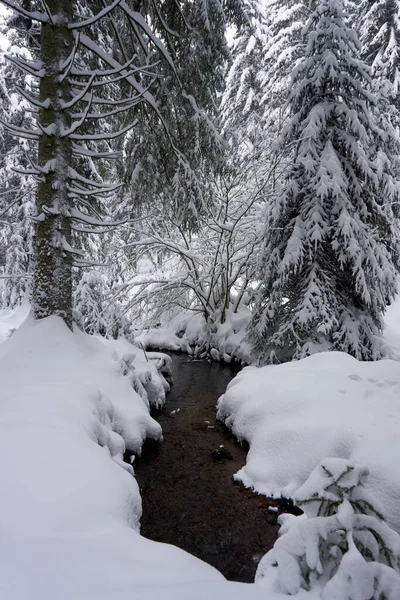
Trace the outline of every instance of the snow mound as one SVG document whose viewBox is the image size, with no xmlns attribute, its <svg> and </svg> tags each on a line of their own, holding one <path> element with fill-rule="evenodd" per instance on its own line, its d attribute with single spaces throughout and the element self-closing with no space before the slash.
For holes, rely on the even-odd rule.
<svg viewBox="0 0 400 600">
<path fill-rule="evenodd" d="M 278 539 L 273 548 L 262 559 L 257 568 L 256 581 L 268 589 L 294 596 L 302 589 L 315 591 L 319 599 L 328 600 L 373 599 L 398 600 L 400 596 L 400 536 L 386 524 L 374 498 L 367 493 L 364 486 L 369 474 L 368 468 L 340 458 L 326 458 L 320 463 L 297 493 L 296 501 L 306 512 L 298 518 L 291 515 L 282 515 L 277 519 L 281 526 Z"/>
<path fill-rule="evenodd" d="M 133 388 L 137 391 L 149 408 L 152 407 L 159 409 L 165 404 L 166 397 L 166 393 L 171 389 L 165 377 L 171 378 L 171 366 L 172 360 L 167 354 L 152 352 L 147 352 L 135 346 L 123 338 L 113 339 L 96 336 L 99 341 L 107 347 L 111 349 L 114 357 L 121 365 L 122 374 L 129 377 Z"/>
<path fill-rule="evenodd" d="M 4 309 L 0 309 L 0 343 L 3 343 L 26 319 L 30 311 L 30 304 L 27 302 L 22 303 L 24 304 L 18 306 L 12 310 Z"/>
<path fill-rule="evenodd" d="M 197 581 L 223 581 L 222 574 L 179 549 L 146 540 L 139 535 L 141 501 L 138 487 L 130 466 L 121 461 L 125 447 L 137 453 L 146 437 L 161 438 L 161 428 L 149 415 L 147 402 L 132 389 L 130 376 L 121 373 L 121 362 L 108 345 L 83 334 L 70 332 L 60 318 L 52 317 L 39 322 L 27 321 L 0 348 L 0 377 L 2 384 L 0 404 L 0 447 L 2 482 L 0 505 L 0 596 L 8 600 L 64 598 L 79 600 L 129 598 L 137 586 Z"/>
<path fill-rule="evenodd" d="M 235 377 L 218 403 L 218 415 L 240 440 L 248 440 L 250 447 L 246 464 L 235 476 L 245 484 L 266 495 L 294 497 L 298 489 L 321 460 L 327 456 L 353 460 L 369 466 L 370 474 L 367 486 L 374 497 L 380 500 L 386 511 L 389 525 L 400 532 L 400 472 L 398 461 L 400 454 L 400 368 L 396 361 L 360 362 L 345 353 L 331 352 L 317 354 L 299 361 L 261 368 L 247 367 Z"/>
<path fill-rule="evenodd" d="M 157 397 L 157 389 L 165 391 L 165 383 L 158 374 L 169 361 L 164 355 L 149 353 L 146 358 L 140 350 L 123 341 L 105 340 L 69 331 L 61 319 L 52 317 L 38 322 L 28 320 L 0 346 L 0 378 L 2 385 L 0 400 L 0 466 L 2 477 L 0 501 L 0 597 L 9 600 L 127 600 L 159 600 L 161 595 L 176 600 L 243 600 L 265 600 L 265 591 L 256 586 L 226 582 L 222 575 L 212 567 L 176 547 L 151 541 L 140 536 L 141 499 L 131 466 L 121 461 L 125 447 L 138 454 L 145 437 L 161 438 L 161 428 L 149 415 L 150 396 Z M 154 387 L 142 386 L 145 393 L 142 398 L 132 387 L 139 379 L 148 384 L 149 372 Z M 278 600 L 273 594 L 268 600 Z"/>
</svg>

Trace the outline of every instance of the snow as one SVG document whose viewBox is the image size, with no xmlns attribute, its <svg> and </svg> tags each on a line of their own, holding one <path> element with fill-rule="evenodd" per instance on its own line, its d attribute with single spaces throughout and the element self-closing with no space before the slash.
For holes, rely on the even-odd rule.
<svg viewBox="0 0 400 600">
<path fill-rule="evenodd" d="M 121 461 L 125 447 L 139 453 L 144 437 L 160 438 L 161 428 L 149 415 L 148 398 L 139 396 L 131 387 L 137 376 L 146 381 L 150 372 L 163 399 L 165 385 L 157 370 L 165 360 L 161 354 L 145 354 L 125 341 L 101 340 L 78 332 L 72 333 L 57 316 L 34 322 L 29 317 L 0 347 L 0 377 L 2 384 L 0 403 L 0 467 L 2 475 L 2 491 L 0 499 L 0 597 L 10 600 L 103 600 L 159 599 L 160 595 L 176 600 L 194 599 L 265 600 L 265 592 L 256 586 L 226 582 L 217 570 L 176 547 L 150 541 L 140 536 L 141 499 L 131 466 Z M 0 332 L 3 337 L 21 321 L 22 311 L 6 319 L 3 312 Z"/>
<path fill-rule="evenodd" d="M 24 322 L 28 315 L 30 311 L 30 306 L 27 301 L 12 311 L 5 309 L 0 310 L 0 343 L 4 342 L 11 334 L 17 328 Z"/>
<path fill-rule="evenodd" d="M 168 386 L 161 372 L 168 373 L 170 358 L 161 353 L 144 351 L 123 339 L 111 340 L 69 331 L 57 316 L 37 322 L 28 319 L 28 305 L 0 315 L 0 361 L 2 388 L 0 403 L 0 467 L 2 475 L 2 493 L 0 501 L 0 595 L 8 600 L 38 599 L 85 600 L 158 599 L 161 593 L 174 600 L 200 599 L 277 600 L 283 597 L 276 584 L 275 570 L 267 569 L 256 585 L 229 583 L 213 568 L 176 547 L 153 542 L 140 536 L 141 498 L 131 466 L 121 461 L 125 447 L 138 454 L 145 437 L 161 438 L 160 426 L 149 416 L 149 405 L 162 406 Z M 391 527 L 400 530 L 400 471 L 398 467 L 400 407 L 400 370 L 396 361 L 390 359 L 364 364 L 343 353 L 321 353 L 296 362 L 260 368 L 247 367 L 234 379 L 219 402 L 219 415 L 240 439 L 247 439 L 250 445 L 247 463 L 236 476 L 259 492 L 279 496 L 283 494 L 304 498 L 316 491 L 312 472 L 321 460 L 331 456 L 367 465 L 371 473 L 365 487 L 382 505 Z M 400 340 L 400 328 L 396 328 L 400 306 L 399 301 L 388 311 L 384 342 L 389 356 L 396 356 L 396 340 Z M 361 576 L 368 568 L 353 550 L 342 565 L 345 570 L 357 568 Z M 296 600 L 318 600 L 321 589 L 317 586 L 310 591 L 297 590 Z M 335 578 L 329 585 L 329 598 L 339 598 L 344 579 Z M 282 534 L 304 518 L 284 517 Z M 338 518 L 342 524 L 352 518 L 345 505 Z M 193 322 L 185 330 L 186 340 L 197 330 Z M 395 591 L 399 582 L 387 580 Z"/>
<path fill-rule="evenodd" d="M 214 360 L 229 363 L 234 359 L 245 364 L 252 362 L 250 345 L 246 340 L 246 329 L 251 316 L 249 309 L 244 307 L 237 312 L 227 311 L 224 324 L 217 322 L 208 325 L 202 315 L 188 316 L 183 313 L 178 317 L 167 327 L 153 328 L 141 331 L 135 340 L 145 348 L 154 348 L 178 352 L 182 351 L 192 355 L 210 358 Z"/>
<path fill-rule="evenodd" d="M 218 415 L 240 440 L 248 440 L 250 447 L 246 464 L 235 477 L 261 493 L 274 496 L 293 496 L 319 462 L 326 457 L 333 457 L 351 459 L 367 465 L 371 472 L 368 484 L 373 496 L 381 501 L 387 514 L 389 524 L 400 532 L 400 507 L 398 501 L 400 493 L 400 470 L 398 464 L 400 449 L 399 427 L 400 423 L 400 365 L 391 359 L 374 362 L 360 362 L 345 353 L 325 352 L 294 362 L 260 368 L 249 366 L 236 376 L 218 402 Z"/>
<path fill-rule="evenodd" d="M 383 520 L 375 500 L 366 490 L 365 486 L 369 473 L 367 468 L 344 459 L 330 458 L 323 460 L 314 470 L 306 482 L 296 494 L 296 500 L 306 512 L 299 517 L 284 514 L 277 519 L 281 523 L 280 536 L 273 548 L 266 554 L 258 565 L 256 581 L 271 590 L 296 596 L 299 589 L 306 588 L 317 592 L 317 597 L 327 600 L 370 600 L 384 597 L 388 600 L 398 600 L 400 593 L 399 559 L 400 555 L 400 535 L 389 528 Z"/>
<path fill-rule="evenodd" d="M 400 361 L 400 295 L 396 299 L 387 309 L 385 317 L 385 328 L 383 336 L 383 342 L 386 356 L 389 358 Z"/>
</svg>

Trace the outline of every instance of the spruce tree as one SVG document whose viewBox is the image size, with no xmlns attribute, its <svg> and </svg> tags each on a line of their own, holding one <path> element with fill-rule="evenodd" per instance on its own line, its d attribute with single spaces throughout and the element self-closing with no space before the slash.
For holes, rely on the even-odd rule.
<svg viewBox="0 0 400 600">
<path fill-rule="evenodd" d="M 383 83 L 387 82 L 389 86 L 389 93 L 398 109 L 400 100 L 400 5 L 398 0 L 362 0 L 354 12 L 359 32 L 363 58 L 374 70 L 375 76 Z"/>
<path fill-rule="evenodd" d="M 228 18 L 240 18 L 241 6 L 240 0 L 205 0 L 200 3 L 155 2 L 95 1 L 48 0 L 45 4 L 34 0 L 19 5 L 11 0 L 3 1 L 21 17 L 30 20 L 37 35 L 37 51 L 30 61 L 9 57 L 17 67 L 30 74 L 37 83 L 26 96 L 37 116 L 37 126 L 26 128 L 3 122 L 13 135 L 38 142 L 38 160 L 32 163 L 31 171 L 37 179 L 37 219 L 36 223 L 33 310 L 36 319 L 55 314 L 62 316 L 70 326 L 72 321 L 72 267 L 87 265 L 81 249 L 74 247 L 75 233 L 101 232 L 106 225 L 97 210 L 98 203 L 115 197 L 119 184 L 99 182 L 94 170 L 89 178 L 84 160 L 116 158 L 113 142 L 131 156 L 135 176 L 130 178 L 136 199 L 146 195 L 146 186 L 164 200 L 163 187 L 173 189 L 172 200 L 165 209 L 178 211 L 186 203 L 196 209 L 196 199 L 201 199 L 201 178 L 203 169 L 216 149 L 223 148 L 222 140 L 209 114 L 215 103 L 214 92 L 222 80 L 223 61 L 229 55 L 224 34 Z M 141 179 L 141 194 L 137 193 L 137 176 L 144 171 L 147 175 Z"/>
<path fill-rule="evenodd" d="M 263 6 L 259 0 L 246 0 L 246 23 L 236 31 L 231 50 L 232 60 L 226 75 L 226 82 L 221 104 L 221 108 L 224 130 L 232 135 L 239 129 L 242 135 L 244 131 L 249 132 L 251 137 L 263 125 L 263 109 L 261 101 L 262 91 L 261 83 L 264 51 L 267 40 L 266 16 Z"/>
<path fill-rule="evenodd" d="M 382 317 L 386 307 L 396 294 L 396 271 L 393 261 L 397 241 L 392 206 L 386 196 L 390 187 L 390 193 L 398 197 L 399 184 L 392 176 L 392 148 L 398 148 L 397 141 L 375 123 L 373 111 L 377 101 L 371 92 L 371 79 L 369 69 L 358 57 L 360 48 L 355 33 L 345 24 L 342 0 L 320 0 L 309 18 L 306 31 L 308 41 L 304 57 L 293 72 L 291 92 L 287 104 L 290 117 L 280 142 L 294 147 L 294 159 L 281 190 L 266 208 L 265 217 L 264 247 L 259 266 L 259 286 L 250 333 L 261 363 L 297 359 L 320 350 L 338 350 L 350 353 L 359 359 L 370 360 L 380 358 L 379 335 L 382 330 Z M 376 149 L 375 156 L 371 156 L 371 147 Z"/>
<path fill-rule="evenodd" d="M 364 487 L 369 473 L 367 468 L 339 458 L 326 458 L 319 464 L 296 494 L 295 502 L 306 512 L 303 516 L 282 515 L 280 519 L 281 525 L 280 536 L 273 548 L 261 561 L 255 578 L 259 581 L 265 579 L 274 591 L 289 595 L 297 595 L 301 589 L 318 592 L 323 600 L 398 600 L 400 592 L 400 535 L 388 526 L 376 501 Z"/>
</svg>

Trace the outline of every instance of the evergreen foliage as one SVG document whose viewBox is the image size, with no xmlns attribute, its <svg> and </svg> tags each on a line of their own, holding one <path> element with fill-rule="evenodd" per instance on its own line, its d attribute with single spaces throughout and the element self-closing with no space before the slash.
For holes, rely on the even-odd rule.
<svg viewBox="0 0 400 600">
<path fill-rule="evenodd" d="M 306 32 L 308 42 L 304 58 L 294 70 L 288 104 L 290 118 L 283 133 L 282 144 L 294 148 L 294 158 L 281 189 L 265 209 L 265 243 L 259 267 L 260 286 L 256 300 L 251 332 L 256 352 L 263 363 L 301 358 L 316 351 L 333 349 L 347 352 L 362 360 L 378 359 L 380 355 L 378 339 L 382 328 L 382 314 L 396 293 L 396 270 L 392 259 L 397 257 L 397 234 L 394 214 L 386 192 L 390 188 L 393 204 L 398 202 L 399 186 L 392 169 L 394 158 L 392 144 L 398 156 L 398 143 L 391 130 L 379 127 L 374 116 L 377 99 L 373 94 L 369 69 L 358 57 L 359 46 L 355 33 L 344 22 L 342 0 L 321 0 L 309 18 Z"/>
<path fill-rule="evenodd" d="M 268 35 L 263 58 L 263 69 L 260 77 L 263 94 L 261 101 L 266 110 L 270 128 L 279 134 L 281 126 L 284 117 L 282 109 L 286 102 L 291 84 L 290 74 L 304 55 L 305 41 L 303 30 L 309 16 L 314 0 L 303 2 L 296 0 L 267 0 L 265 7 Z"/>
<path fill-rule="evenodd" d="M 12 136 L 4 127 L 0 134 L 0 241 L 1 263 L 1 284 L 0 303 L 3 308 L 14 308 L 30 296 L 30 280 L 32 273 L 32 217 L 34 213 L 34 181 L 29 172 L 31 158 L 34 153 L 33 144 L 28 140 L 19 140 Z M 23 75 L 1 55 L 0 60 L 0 119 L 18 127 L 32 127 L 35 121 L 29 110 L 29 105 L 23 98 L 22 102 L 15 91 L 18 87 L 28 92 L 30 85 L 29 76 Z M 19 27 L 9 38 L 12 53 L 22 58 L 30 55 L 29 48 L 23 47 L 21 42 L 30 26 L 25 20 L 21 19 L 15 24 Z M 33 41 L 28 38 L 28 44 Z"/>
<path fill-rule="evenodd" d="M 398 0 L 362 0 L 356 12 L 362 47 L 362 55 L 366 62 L 372 66 L 379 79 L 389 82 L 390 86 L 390 94 L 395 101 L 397 105 L 400 91 L 400 6 Z"/>
<path fill-rule="evenodd" d="M 261 83 L 264 51 L 267 40 L 267 33 L 265 11 L 262 3 L 258 0 L 247 0 L 246 5 L 247 22 L 237 30 L 233 41 L 232 52 L 232 62 L 227 73 L 224 92 L 221 104 L 221 108 L 224 130 L 231 135 L 237 135 L 238 130 L 249 137 L 253 136 L 263 123 L 263 113 L 261 101 L 262 93 Z"/>
<path fill-rule="evenodd" d="M 140 7 L 141 14 L 151 25 L 160 42 L 168 50 L 169 62 L 157 46 L 144 44 L 131 33 L 130 42 L 132 48 L 145 63 L 157 64 L 157 78 L 152 84 L 151 90 L 163 119 L 143 105 L 137 106 L 138 124 L 127 137 L 124 149 L 126 168 L 127 197 L 125 201 L 125 209 L 136 217 L 140 208 L 152 206 L 155 198 L 165 211 L 173 214 L 185 228 L 194 229 L 198 226 L 197 218 L 212 201 L 207 180 L 223 166 L 225 145 L 219 130 L 218 95 L 222 92 L 225 66 L 230 57 L 225 35 L 229 23 L 241 24 L 245 18 L 241 1 L 223 2 L 219 0 L 203 0 L 199 2 L 166 2 L 159 5 L 151 0 L 145 0 Z"/>
<path fill-rule="evenodd" d="M 301 589 L 309 590 L 321 589 L 321 600 L 396 600 L 400 593 L 400 536 L 388 526 L 375 501 L 364 487 L 369 470 L 344 459 L 330 458 L 321 462 L 296 494 L 296 503 L 305 510 L 306 516 L 282 515 L 280 536 L 273 549 L 261 560 L 256 578 L 272 577 L 275 582 L 275 590 L 288 595 L 296 594 Z"/>
</svg>

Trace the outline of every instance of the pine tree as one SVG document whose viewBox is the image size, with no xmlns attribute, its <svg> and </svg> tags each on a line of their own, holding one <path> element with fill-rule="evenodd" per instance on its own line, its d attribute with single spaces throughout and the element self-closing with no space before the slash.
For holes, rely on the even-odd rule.
<svg viewBox="0 0 400 600">
<path fill-rule="evenodd" d="M 400 593 L 400 536 L 387 525 L 380 508 L 364 487 L 368 476 L 368 469 L 344 459 L 328 458 L 320 463 L 296 494 L 296 502 L 305 512 L 307 518 L 282 515 L 280 537 L 272 549 L 260 562 L 256 578 L 261 582 L 265 577 L 269 582 L 273 581 L 273 591 L 295 596 L 301 589 L 311 590 L 320 589 L 322 600 L 397 600 Z"/>
<path fill-rule="evenodd" d="M 99 0 L 89 4 L 85 1 L 51 0 L 45 3 L 27 0 L 22 7 L 11 0 L 4 0 L 5 4 L 33 23 L 35 31 L 40 32 L 38 53 L 31 62 L 10 57 L 14 64 L 38 80 L 39 98 L 32 93 L 25 96 L 37 112 L 37 129 L 5 125 L 13 134 L 39 142 L 38 161 L 31 168 L 38 181 L 33 312 L 39 318 L 52 314 L 61 315 L 69 325 L 72 320 L 72 266 L 87 264 L 82 258 L 82 251 L 73 247 L 76 232 L 89 233 L 106 225 L 97 213 L 97 203 L 113 197 L 119 187 L 115 182 L 106 185 L 95 176 L 88 177 L 79 160 L 113 158 L 118 156 L 108 143 L 116 140 L 116 148 L 130 155 L 133 175 L 130 180 L 135 190 L 135 199 L 158 192 L 167 209 L 188 214 L 182 207 L 191 205 L 194 214 L 203 200 L 202 191 L 206 165 L 212 165 L 211 157 L 223 147 L 222 140 L 209 113 L 214 107 L 214 92 L 222 80 L 223 62 L 228 53 L 224 35 L 227 18 L 240 19 L 241 4 L 240 0 L 203 0 L 199 3 L 155 2 L 145 1 L 133 4 L 116 0 L 107 4 Z M 169 187 L 173 194 L 165 194 L 163 190 Z M 137 190 L 140 174 L 141 195 Z M 182 28 L 175 31 L 175 23 Z"/>
<path fill-rule="evenodd" d="M 34 147 L 31 141 L 16 139 L 4 128 L 0 136 L 0 242 L 2 257 L 1 292 L 0 303 L 3 308 L 14 308 L 29 297 L 32 266 L 32 219 L 34 212 L 34 182 L 32 176 L 23 172 L 29 171 L 31 157 L 34 153 Z M 14 90 L 19 87 L 27 91 L 30 85 L 30 76 L 21 73 L 1 55 L 0 60 L 0 92 L 1 98 L 0 119 L 18 127 L 33 127 L 34 119 L 29 109 L 29 105 L 24 99 L 22 102 Z M 9 37 L 9 41 L 15 55 L 20 58 L 29 54 L 29 42 L 22 48 L 20 42 L 22 36 L 31 28 L 26 19 L 20 18 L 11 21 L 10 25 L 16 28 Z"/>
<path fill-rule="evenodd" d="M 261 102 L 262 91 L 261 84 L 264 50 L 267 39 L 266 17 L 263 5 L 257 0 L 247 0 L 246 5 L 247 22 L 241 27 L 236 32 L 231 51 L 232 55 L 232 62 L 227 73 L 225 87 L 221 104 L 221 108 L 224 130 L 233 135 L 239 130 L 249 132 L 251 137 L 262 128 L 263 120 L 263 108 Z"/>
<path fill-rule="evenodd" d="M 294 159 L 282 189 L 266 208 L 265 221 L 265 241 L 259 272 L 260 285 L 257 296 L 251 330 L 255 351 L 259 354 L 261 363 L 297 359 L 316 351 L 332 349 L 347 352 L 359 359 L 377 359 L 380 355 L 378 337 L 382 329 L 382 314 L 396 293 L 396 271 L 392 259 L 396 257 L 397 238 L 391 202 L 399 193 L 399 185 L 392 175 L 392 145 L 398 148 L 397 140 L 377 126 L 372 112 L 377 100 L 371 92 L 371 80 L 368 67 L 358 58 L 359 46 L 355 33 L 344 22 L 342 0 L 321 0 L 310 18 L 306 29 L 308 42 L 304 58 L 293 71 L 292 88 L 288 102 L 291 117 L 283 134 L 282 144 L 290 144 L 294 149 Z M 375 157 L 371 156 L 371 147 L 376 148 Z M 392 197 L 385 197 L 389 189 Z"/>
<path fill-rule="evenodd" d="M 398 0 L 362 0 L 355 13 L 362 47 L 362 55 L 365 61 L 374 69 L 375 75 L 382 83 L 389 83 L 389 93 L 398 109 L 400 100 L 400 6 Z"/>
</svg>

